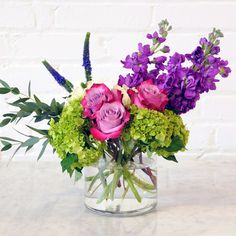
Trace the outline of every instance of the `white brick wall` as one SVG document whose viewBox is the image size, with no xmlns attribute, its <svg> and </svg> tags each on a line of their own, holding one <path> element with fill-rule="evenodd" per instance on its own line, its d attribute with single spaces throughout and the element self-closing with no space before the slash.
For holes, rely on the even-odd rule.
<svg viewBox="0 0 236 236">
<path fill-rule="evenodd" d="M 101 82 L 105 81 L 111 86 L 117 79 L 119 74 L 122 70 L 122 66 L 119 61 L 125 57 L 127 53 L 134 51 L 139 41 L 145 41 L 146 33 L 155 30 L 159 21 L 164 18 L 168 19 L 173 26 L 173 31 L 169 34 L 168 42 L 173 51 L 185 52 L 192 51 L 198 42 L 200 36 L 206 35 L 215 26 L 221 28 L 225 35 L 222 44 L 222 50 L 221 55 L 229 60 L 233 71 L 230 77 L 222 80 L 218 85 L 218 90 L 203 96 L 196 109 L 183 116 L 185 122 L 191 131 L 191 135 L 187 152 L 178 156 L 201 158 L 234 158 L 236 151 L 235 139 L 236 125 L 236 82 L 235 78 L 236 62 L 235 44 L 236 40 L 236 2 L 232 0 L 205 0 L 201 1 L 193 0 L 92 0 L 0 0 L 0 77 L 26 90 L 28 80 L 32 80 L 32 85 L 34 92 L 46 99 L 53 96 L 62 96 L 66 93 L 58 86 L 40 63 L 42 59 L 47 59 L 58 68 L 60 72 L 75 83 L 84 80 L 84 74 L 81 64 L 82 49 L 84 36 L 86 31 L 91 31 L 91 48 L 93 68 L 93 75 L 96 81 Z M 0 96 L 0 115 L 11 109 L 5 103 L 5 98 Z M 7 129 L 0 131 L 0 135 L 15 135 Z"/>
</svg>

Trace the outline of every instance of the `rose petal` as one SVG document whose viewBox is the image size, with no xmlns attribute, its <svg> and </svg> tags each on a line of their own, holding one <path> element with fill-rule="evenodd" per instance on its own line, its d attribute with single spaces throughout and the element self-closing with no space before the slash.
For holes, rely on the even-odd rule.
<svg viewBox="0 0 236 236">
<path fill-rule="evenodd" d="M 112 133 L 106 134 L 97 129 L 98 128 L 92 127 L 90 130 L 90 132 L 95 139 L 102 141 L 110 139 L 114 139 L 119 137 L 122 131 L 122 130 L 117 131 Z"/>
</svg>

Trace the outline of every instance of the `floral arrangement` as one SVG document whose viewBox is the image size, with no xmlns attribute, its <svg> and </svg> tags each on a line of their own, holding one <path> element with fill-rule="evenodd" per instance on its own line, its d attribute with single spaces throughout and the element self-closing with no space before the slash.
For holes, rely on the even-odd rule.
<svg viewBox="0 0 236 236">
<path fill-rule="evenodd" d="M 79 179 L 84 167 L 93 166 L 101 160 L 108 159 L 111 167 L 109 172 L 100 172 L 96 175 L 87 177 L 86 181 L 90 181 L 90 189 L 100 177 L 103 188 L 103 192 L 98 201 L 114 198 L 115 189 L 121 187 L 123 177 L 124 193 L 129 188 L 139 203 L 142 199 L 137 191 L 137 187 L 150 192 L 156 188 L 156 178 L 149 167 L 143 167 L 142 171 L 150 178 L 151 184 L 136 176 L 134 172 L 129 171 L 129 167 L 134 164 L 137 156 L 140 164 L 155 154 L 168 160 L 177 161 L 175 155 L 179 151 L 184 151 L 188 140 L 189 132 L 186 128 L 180 115 L 194 109 L 201 94 L 216 89 L 217 75 L 226 78 L 231 71 L 227 61 L 221 59 L 218 55 L 220 51 L 219 40 L 223 35 L 220 30 L 213 29 L 208 38 L 201 38 L 199 44 L 192 53 L 182 54 L 176 52 L 168 57 L 164 55 L 170 52 L 170 48 L 164 44 L 171 27 L 166 19 L 159 24 L 159 31 L 152 34 L 147 34 L 148 44 L 138 43 L 138 50 L 121 61 L 124 67 L 131 72 L 126 75 L 120 75 L 117 83 L 112 89 L 103 84 L 92 83 L 92 69 L 89 54 L 89 45 L 90 33 L 86 34 L 84 45 L 83 59 L 86 81 L 81 83 L 81 87 L 75 88 L 72 83 L 57 72 L 47 61 L 43 61 L 44 65 L 54 78 L 58 84 L 68 91 L 68 95 L 62 103 L 53 99 L 50 104 L 43 103 L 36 95 L 32 95 L 30 82 L 28 88 L 28 95 L 22 94 L 18 88 L 9 86 L 7 82 L 0 80 L 0 94 L 12 93 L 18 98 L 9 104 L 17 109 L 15 112 L 4 114 L 0 126 L 2 127 L 14 122 L 18 123 L 23 118 L 32 116 L 35 123 L 47 120 L 48 129 L 40 129 L 26 125 L 41 136 L 24 135 L 28 137 L 24 141 L 6 137 L 0 137 L 2 145 L 2 151 L 6 151 L 17 145 L 14 155 L 19 149 L 24 148 L 28 151 L 37 143 L 42 142 L 42 149 L 37 159 L 41 158 L 48 144 L 50 144 L 61 159 L 62 170 Z M 112 174 L 113 178 L 108 180 Z M 143 156 L 145 152 L 147 156 Z"/>
</svg>

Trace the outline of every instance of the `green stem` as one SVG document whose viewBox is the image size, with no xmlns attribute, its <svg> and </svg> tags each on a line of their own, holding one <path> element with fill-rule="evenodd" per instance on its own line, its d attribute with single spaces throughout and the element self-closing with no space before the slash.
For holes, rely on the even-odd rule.
<svg viewBox="0 0 236 236">
<path fill-rule="evenodd" d="M 100 173 L 96 174 L 98 175 L 87 177 L 86 176 L 85 181 L 90 182 L 91 181 L 90 185 L 89 186 L 88 191 L 90 192 L 93 186 L 99 178 Z"/>
<path fill-rule="evenodd" d="M 111 186 L 110 199 L 113 200 L 114 200 L 114 196 L 115 190 L 118 186 L 118 181 L 119 183 L 120 178 L 122 175 L 123 174 L 122 167 L 117 167 L 114 172 L 114 175 Z"/>
<path fill-rule="evenodd" d="M 126 181 L 127 181 L 128 185 L 133 193 L 138 202 L 141 203 L 142 200 L 138 192 L 133 183 L 130 172 L 129 171 L 124 169 L 123 174 Z"/>
<path fill-rule="evenodd" d="M 105 187 L 103 192 L 102 193 L 102 194 L 97 201 L 97 204 L 101 203 L 103 200 L 108 199 L 110 191 L 111 186 L 111 182 L 110 184 L 106 185 L 106 187 Z"/>
<path fill-rule="evenodd" d="M 140 188 L 146 191 L 155 190 L 156 188 L 156 186 L 148 183 L 144 181 L 132 174 L 131 173 L 131 178 L 136 185 Z"/>
</svg>

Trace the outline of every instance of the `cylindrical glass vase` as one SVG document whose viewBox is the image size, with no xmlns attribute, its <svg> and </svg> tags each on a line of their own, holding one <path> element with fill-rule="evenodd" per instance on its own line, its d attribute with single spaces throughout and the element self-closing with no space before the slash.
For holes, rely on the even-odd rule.
<svg viewBox="0 0 236 236">
<path fill-rule="evenodd" d="M 157 172 L 156 157 L 148 157 L 141 153 L 140 153 L 131 161 L 123 165 L 109 159 L 105 157 L 99 160 L 99 161 L 96 165 L 84 168 L 85 184 L 85 204 L 87 208 L 97 213 L 118 216 L 131 216 L 143 214 L 156 208 L 157 202 Z"/>
</svg>

